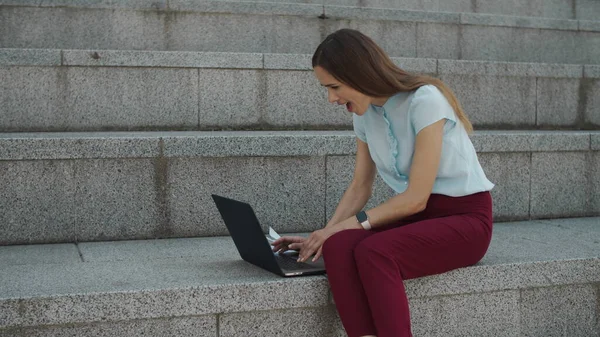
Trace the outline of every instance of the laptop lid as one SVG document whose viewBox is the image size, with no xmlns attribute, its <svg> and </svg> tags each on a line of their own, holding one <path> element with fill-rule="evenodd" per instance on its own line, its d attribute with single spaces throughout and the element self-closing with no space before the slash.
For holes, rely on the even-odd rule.
<svg viewBox="0 0 600 337">
<path fill-rule="evenodd" d="M 279 275 L 284 274 L 276 261 L 271 247 L 266 239 L 258 220 L 253 210 L 249 204 L 212 194 L 212 197 L 226 225 L 242 259 Z"/>
<path fill-rule="evenodd" d="M 324 274 L 325 270 L 324 262 L 322 258 L 315 262 L 308 262 L 300 263 L 295 261 L 297 257 L 294 252 L 279 254 L 274 253 L 267 239 L 253 210 L 249 204 L 216 195 L 212 195 L 214 201 L 220 213 L 241 256 L 244 260 L 281 276 L 294 276 Z"/>
</svg>

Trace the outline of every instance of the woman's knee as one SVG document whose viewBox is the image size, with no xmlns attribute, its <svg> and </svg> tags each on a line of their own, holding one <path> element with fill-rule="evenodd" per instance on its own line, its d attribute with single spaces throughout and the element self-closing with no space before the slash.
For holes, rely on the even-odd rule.
<svg viewBox="0 0 600 337">
<path fill-rule="evenodd" d="M 323 245 L 323 257 L 326 259 L 335 255 L 340 254 L 347 255 L 351 255 L 356 246 L 369 235 L 363 230 L 345 230 L 337 233 L 333 235 L 326 240 Z"/>
<path fill-rule="evenodd" d="M 365 261 L 367 262 L 372 261 L 379 256 L 384 256 L 385 254 L 381 251 L 379 246 L 375 239 L 365 239 L 358 244 L 355 248 L 353 252 L 355 261 L 358 263 L 361 261 Z"/>
</svg>

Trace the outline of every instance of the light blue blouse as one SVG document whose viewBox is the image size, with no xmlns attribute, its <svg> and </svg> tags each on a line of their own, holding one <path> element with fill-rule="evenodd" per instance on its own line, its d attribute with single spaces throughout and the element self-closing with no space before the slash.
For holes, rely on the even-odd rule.
<svg viewBox="0 0 600 337">
<path fill-rule="evenodd" d="M 361 116 L 354 114 L 353 119 L 354 130 L 358 138 L 367 144 L 372 158 L 382 179 L 398 194 L 404 192 L 407 188 L 410 168 L 414 152 L 416 135 L 424 128 L 442 119 L 446 119 L 444 130 L 441 158 L 432 193 L 453 196 L 463 196 L 490 190 L 495 186 L 487 178 L 479 162 L 475 150 L 463 125 L 457 117 L 452 107 L 438 88 L 432 85 L 427 85 L 411 92 L 402 92 L 390 97 L 384 105 L 380 107 L 373 105 Z"/>
</svg>

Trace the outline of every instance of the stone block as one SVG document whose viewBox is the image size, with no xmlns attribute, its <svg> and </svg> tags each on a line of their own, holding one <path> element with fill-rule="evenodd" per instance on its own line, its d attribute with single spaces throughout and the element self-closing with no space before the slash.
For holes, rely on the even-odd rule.
<svg viewBox="0 0 600 337">
<path fill-rule="evenodd" d="M 531 183 L 531 218 L 560 217 L 572 217 L 589 215 L 592 211 L 590 198 L 592 191 L 591 187 L 589 155 L 583 152 L 562 153 L 558 152 L 550 152 L 546 153 L 532 153 Z"/>
<path fill-rule="evenodd" d="M 577 0 L 537 0 L 515 1 L 476 0 L 475 5 L 479 13 L 490 13 L 503 15 L 545 17 L 563 19 L 575 19 L 574 7 L 573 2 Z"/>
<path fill-rule="evenodd" d="M 582 80 L 582 86 L 580 91 L 584 96 L 584 101 L 580 101 L 580 104 L 584 105 L 584 118 L 585 122 L 598 126 L 600 126 L 600 77 L 598 78 L 591 78 Z"/>
<path fill-rule="evenodd" d="M 405 10 L 424 11 L 447 12 L 457 12 L 470 11 L 471 7 L 471 0 L 408 0 L 399 2 L 394 0 L 325 0 L 326 5 L 346 6 L 363 7 L 386 8 L 396 8 Z"/>
<path fill-rule="evenodd" d="M 326 6 L 324 7 L 325 15 L 335 18 L 345 18 L 363 20 L 388 20 L 414 22 L 427 22 L 450 23 L 457 24 L 460 20 L 460 16 L 458 13 L 423 11 L 413 11 L 399 10 L 387 8 L 382 8 L 362 7 L 362 8 L 342 6 Z"/>
<path fill-rule="evenodd" d="M 110 9 L 93 9 L 62 7 L 43 8 L 39 7 L 18 7 L 2 6 L 0 10 L 0 46 L 11 48 L 41 48 L 64 49 L 89 49 L 94 48 L 112 50 L 116 49 L 135 50 L 166 50 L 164 23 L 164 14 L 157 11 L 126 11 Z"/>
<path fill-rule="evenodd" d="M 173 0 L 169 0 L 169 8 L 175 10 L 183 12 L 208 13 L 254 14 L 278 15 L 295 16 L 301 16 L 314 17 L 323 14 L 323 6 L 316 4 L 284 3 L 276 1 L 272 2 L 251 2 L 243 1 L 239 2 L 219 1 Z"/>
<path fill-rule="evenodd" d="M 460 337 L 467 336 L 511 337 L 519 334 L 519 315 L 518 310 L 519 295 L 518 291 L 501 291 L 492 293 L 467 294 L 442 297 L 416 298 L 410 299 L 412 329 L 415 336 L 441 337 L 452 336 Z"/>
<path fill-rule="evenodd" d="M 328 285 L 325 276 L 285 279 L 241 260 L 234 246 L 222 246 L 220 257 L 216 260 L 180 259 L 137 261 L 94 262 L 66 265 L 9 266 L 0 276 L 3 285 L 0 306 L 0 329 L 19 327 L 32 327 L 43 325 L 87 324 L 96 322 L 137 320 L 158 318 L 194 316 L 263 310 L 267 307 L 271 310 L 326 306 L 328 297 Z"/>
<path fill-rule="evenodd" d="M 479 153 L 478 158 L 488 178 L 495 186 L 491 192 L 493 200 L 493 214 L 495 220 L 508 220 L 529 219 L 530 189 L 530 153 Z"/>
<path fill-rule="evenodd" d="M 468 25 L 462 27 L 461 52 L 462 59 L 520 62 L 565 63 L 595 63 L 587 61 L 591 55 L 587 50 L 583 51 L 581 47 L 592 41 L 593 36 L 585 37 L 583 33 L 575 31 L 567 31 L 526 28 Z M 587 46 L 583 49 L 593 48 Z"/>
<path fill-rule="evenodd" d="M 536 46 L 539 58 L 536 62 L 551 63 L 589 64 L 598 64 L 600 59 L 600 32 L 568 31 L 547 30 L 543 29 L 539 31 L 538 39 L 531 47 Z"/>
<path fill-rule="evenodd" d="M 522 289 L 520 298 L 521 336 L 541 336 L 554 337 L 562 336 L 585 337 L 598 335 L 597 318 L 597 310 L 598 288 L 592 285 L 573 285 L 569 286 L 532 289 Z"/>
<path fill-rule="evenodd" d="M 574 126 L 580 118 L 578 111 L 579 107 L 578 101 L 579 96 L 580 80 L 574 79 L 538 78 L 536 86 L 537 93 L 536 97 L 537 111 L 536 125 L 540 126 L 563 127 Z"/>
<path fill-rule="evenodd" d="M 219 336 L 226 337 L 244 336 L 251 337 L 274 336 L 305 337 L 303 336 L 330 336 L 334 327 L 332 323 L 336 317 L 335 308 L 330 306 L 326 307 L 291 309 L 292 310 L 261 311 L 225 314 L 219 316 Z"/>
<path fill-rule="evenodd" d="M 77 67 L 65 68 L 42 68 L 21 67 L 0 69 L 0 75 L 6 75 L 7 85 L 0 88 L 0 96 L 5 109 L 2 128 L 6 131 L 79 131 L 104 129 L 121 130 L 157 128 L 192 128 L 198 125 L 198 75 L 196 70 L 186 69 L 145 69 L 123 68 L 81 68 Z"/>
<path fill-rule="evenodd" d="M 155 168 L 151 160 L 141 159 L 137 160 L 24 161 L 0 161 L 0 196 L 0 207 L 4 210 L 0 215 L 2 244 L 39 243 L 100 240 L 155 237 L 161 233 L 154 182 Z"/>
<path fill-rule="evenodd" d="M 581 79 L 584 67 L 594 67 L 592 66 L 587 66 L 571 64 L 544 64 L 538 63 L 506 62 L 475 61 L 463 60 L 446 60 L 440 59 L 438 62 L 438 73 L 442 75 L 448 74 L 453 75 L 463 74 L 464 75 L 479 75 L 496 76 L 519 77 L 537 77 L 566 78 Z"/>
<path fill-rule="evenodd" d="M 576 13 L 577 19 L 584 20 L 597 20 L 600 15 L 600 3 L 596 0 L 576 0 Z"/>
<path fill-rule="evenodd" d="M 280 128 L 290 127 L 301 128 L 342 127 L 351 127 L 352 123 L 351 113 L 347 112 L 346 107 L 328 102 L 327 89 L 320 85 L 313 72 L 299 71 L 275 71 L 266 73 L 267 89 L 264 120 L 267 124 Z"/>
<path fill-rule="evenodd" d="M 596 151 L 600 150 L 600 132 L 593 132 L 591 135 L 591 149 L 595 151 Z"/>
<path fill-rule="evenodd" d="M 600 65 L 584 65 L 584 77 L 591 78 L 600 78 Z"/>
<path fill-rule="evenodd" d="M 475 131 L 471 138 L 475 148 L 479 152 L 539 152 L 562 151 L 588 151 L 590 147 L 590 133 L 581 131 Z"/>
<path fill-rule="evenodd" d="M 525 222 L 513 222 L 495 223 L 492 240 L 488 251 L 480 264 L 485 265 L 514 264 L 545 262 L 552 262 L 579 259 L 584 260 L 588 257 L 597 255 L 597 251 L 600 246 L 600 233 L 597 229 L 600 223 L 598 218 L 592 217 L 588 218 L 572 218 L 545 220 L 537 220 Z M 551 269 L 547 269 L 542 272 L 550 278 L 555 278 Z"/>
<path fill-rule="evenodd" d="M 291 70 L 313 70 L 312 65 L 312 54 L 264 54 L 264 69 Z"/>
<path fill-rule="evenodd" d="M 454 24 L 424 23 L 417 23 L 417 45 L 416 56 L 419 57 L 435 58 L 440 59 L 456 59 L 460 58 L 460 46 L 459 42 L 460 34 L 460 29 L 458 25 Z"/>
<path fill-rule="evenodd" d="M 512 16 L 488 14 L 483 14 L 461 13 L 461 24 L 468 25 L 479 25 L 505 27 L 529 28 L 536 29 L 567 30 L 578 31 L 578 20 L 563 20 L 548 18 L 543 18 L 528 16 Z"/>
<path fill-rule="evenodd" d="M 198 122 L 198 74 L 196 70 L 188 69 L 158 69 L 110 68 L 68 68 L 65 75 L 66 81 L 60 89 L 66 97 L 65 104 L 70 114 L 63 113 L 55 118 L 72 130 L 101 129 L 109 128 L 118 129 L 195 128 Z"/>
<path fill-rule="evenodd" d="M 64 65 L 78 66 L 120 66 L 143 67 L 204 68 L 225 68 L 256 69 L 262 68 L 263 58 L 263 54 L 257 53 L 186 52 L 182 51 L 162 51 L 104 50 L 100 51 L 88 50 L 65 50 L 63 53 L 63 61 Z"/>
<path fill-rule="evenodd" d="M 48 244 L 46 245 L 26 245 L 0 246 L 0 266 L 21 265 L 50 264 L 67 264 L 81 262 L 81 260 L 77 246 L 74 244 Z"/>
<path fill-rule="evenodd" d="M 265 156 L 284 157 L 309 156 L 342 155 L 352 154 L 356 151 L 352 131 L 239 131 L 237 132 L 181 132 L 164 134 L 164 155 L 168 157 L 247 157 Z"/>
<path fill-rule="evenodd" d="M 61 50 L 33 49 L 18 49 L 2 48 L 0 51 L 0 67 L 7 66 L 17 66 L 21 65 L 32 66 L 61 66 Z"/>
<path fill-rule="evenodd" d="M 167 15 L 165 19 L 169 25 L 170 37 L 168 41 L 169 50 L 187 50 L 233 52 L 274 53 L 287 53 L 312 54 L 321 40 L 321 33 L 319 28 L 322 24 L 316 15 L 312 17 L 285 15 L 255 15 L 188 12 L 175 12 Z"/>
<path fill-rule="evenodd" d="M 595 21 L 590 20 L 586 21 L 587 20 L 580 20 L 578 21 L 579 25 L 579 29 L 580 31 L 599 32 L 600 30 L 600 22 L 593 20 Z"/>
<path fill-rule="evenodd" d="M 592 190 L 591 199 L 591 206 L 592 214 L 600 215 L 600 150 L 600 137 L 596 137 L 597 141 L 596 151 L 591 152 L 590 157 L 591 164 L 590 165 L 590 173 Z"/>
<path fill-rule="evenodd" d="M 60 115 L 64 113 L 59 102 L 62 94 L 61 87 L 55 84 L 64 79 L 63 73 L 56 68 L 36 67 L 0 67 L 0 76 L 2 80 L 0 84 L 0 103 L 2 107 L 0 111 L 0 131 L 24 131 L 52 125 L 51 120 L 56 118 L 60 119 Z"/>
<path fill-rule="evenodd" d="M 343 28 L 349 28 L 358 30 L 370 37 L 390 56 L 395 57 L 430 57 L 427 55 L 417 55 L 417 42 L 416 38 L 417 26 L 417 22 L 387 21 L 365 20 L 354 20 L 343 18 L 335 18 L 326 22 L 323 36 L 317 39 L 319 43 L 327 35 Z M 308 53 L 312 54 L 318 45 L 317 43 Z"/>
<path fill-rule="evenodd" d="M 192 258 L 202 261 L 210 261 L 217 260 L 225 256 L 229 256 L 229 250 L 235 249 L 234 243 L 229 236 L 216 237 L 181 238 L 169 239 L 139 240 L 104 242 L 87 242 L 78 244 L 82 259 L 86 262 L 135 261 L 142 263 L 153 260 L 180 259 Z"/>
<path fill-rule="evenodd" d="M 215 194 L 249 203 L 253 208 L 260 223 L 265 231 L 271 225 L 277 232 L 301 232 L 310 231 L 320 228 L 324 225 L 325 185 L 325 168 L 324 157 L 297 157 L 283 158 L 263 157 L 233 158 L 175 158 L 170 161 L 168 183 L 170 221 L 173 232 L 180 236 L 200 236 L 223 235 L 228 233 L 210 195 Z"/>
<path fill-rule="evenodd" d="M 39 132 L 35 133 L 0 133 L 0 160 L 29 160 L 46 159 L 50 160 L 65 159 L 88 159 L 111 158 L 151 158 L 159 155 L 159 139 L 156 133 L 146 132 L 125 133 L 127 132 L 101 133 L 90 132 L 82 133 L 71 132 L 67 133 L 50 133 Z"/>
<path fill-rule="evenodd" d="M 121 336 L 142 337 L 161 337 L 170 336 L 193 337 L 214 337 L 217 333 L 217 316 L 212 315 L 208 316 L 178 317 L 172 317 L 157 319 L 151 319 L 124 321 L 93 323 L 95 324 L 83 324 L 60 326 L 51 326 L 47 327 L 14 329 L 13 336 L 20 337 L 30 336 L 33 337 L 53 337 L 76 336 L 115 337 Z"/>
<path fill-rule="evenodd" d="M 230 128 L 251 127 L 259 124 L 267 101 L 267 86 L 264 71 L 252 70 L 199 69 L 199 105 L 198 110 L 199 118 L 199 128 L 204 129 L 213 127 L 226 129 Z"/>
<path fill-rule="evenodd" d="M 510 77 L 458 75 L 443 75 L 439 76 L 454 92 L 471 122 L 477 126 L 490 126 L 501 127 L 506 125 L 528 127 L 535 125 L 535 107 L 536 101 L 535 78 L 519 77 Z"/>
<path fill-rule="evenodd" d="M 437 71 L 437 60 L 429 58 L 402 58 L 392 57 L 392 61 L 398 66 L 404 70 L 410 72 L 416 73 L 429 74 L 434 75 Z"/>
</svg>

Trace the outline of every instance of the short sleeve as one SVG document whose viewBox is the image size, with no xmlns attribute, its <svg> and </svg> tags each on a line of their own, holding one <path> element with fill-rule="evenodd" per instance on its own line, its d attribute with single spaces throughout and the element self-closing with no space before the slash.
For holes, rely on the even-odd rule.
<svg viewBox="0 0 600 337">
<path fill-rule="evenodd" d="M 353 125 L 354 131 L 357 137 L 362 141 L 366 143 L 367 143 L 367 139 L 365 129 L 364 121 L 364 117 L 353 114 Z"/>
<path fill-rule="evenodd" d="M 438 88 L 432 85 L 426 85 L 417 89 L 411 102 L 409 109 L 409 114 L 411 123 L 416 135 L 424 128 L 442 119 L 446 119 L 452 122 L 453 127 L 456 123 L 456 115 L 452 107 Z"/>
</svg>

